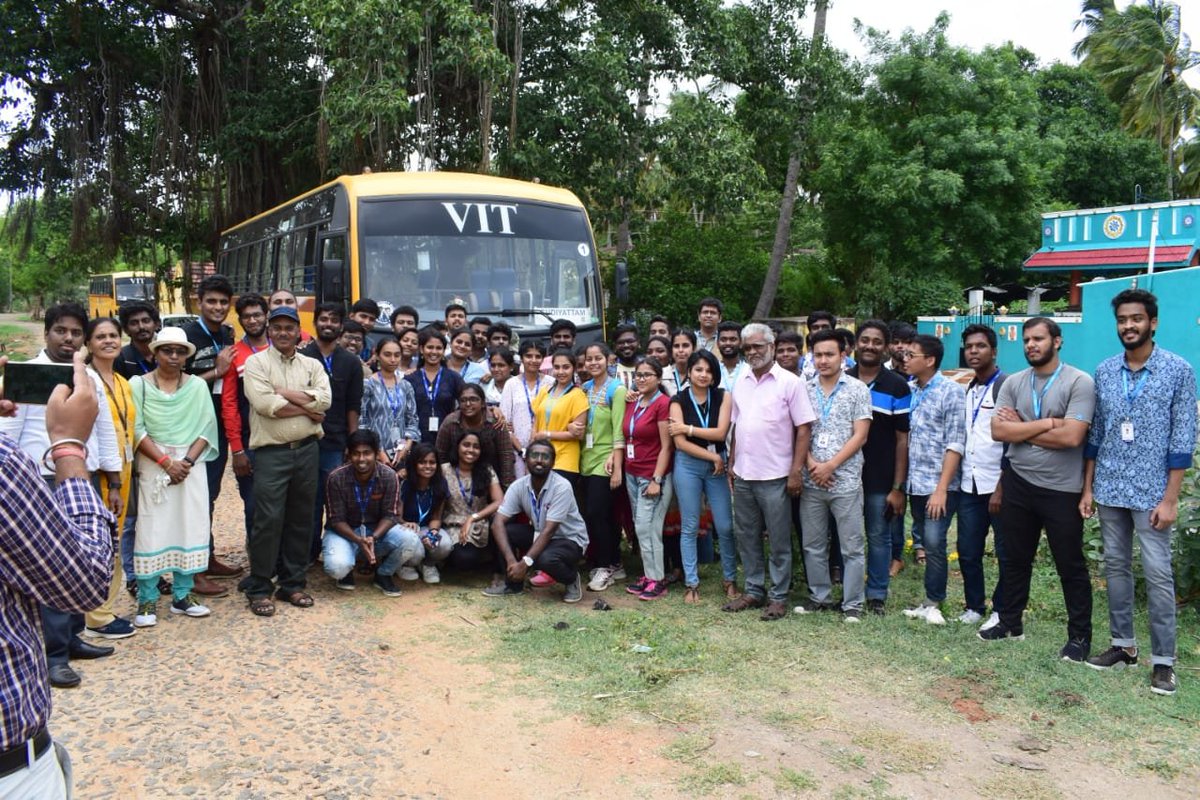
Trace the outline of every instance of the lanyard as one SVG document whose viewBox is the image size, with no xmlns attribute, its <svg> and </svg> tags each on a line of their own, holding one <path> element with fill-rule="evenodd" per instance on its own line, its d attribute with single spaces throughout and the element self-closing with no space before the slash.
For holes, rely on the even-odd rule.
<svg viewBox="0 0 1200 800">
<path fill-rule="evenodd" d="M 644 407 L 640 405 L 640 401 L 636 403 L 631 413 L 629 428 L 629 441 L 634 440 L 634 431 L 638 421 L 650 408 L 661 393 L 659 390 L 653 395 Z"/>
<path fill-rule="evenodd" d="M 974 426 L 983 402 L 986 397 L 988 390 L 991 386 L 998 378 L 1002 373 L 998 369 L 982 388 L 982 392 L 980 392 L 978 401 L 975 403 L 972 414 L 972 428 Z M 976 388 L 980 388 L 977 384 Z"/>
<path fill-rule="evenodd" d="M 456 479 L 460 494 L 467 508 L 470 509 L 472 504 L 471 496 L 473 489 L 473 479 L 469 489 L 464 484 L 458 471 L 456 469 Z"/>
<path fill-rule="evenodd" d="M 385 399 L 389 407 L 391 414 L 391 419 L 394 423 L 399 415 L 402 406 L 403 394 L 399 377 L 395 378 L 395 389 L 389 389 L 383 377 L 382 371 L 377 376 L 385 394 Z"/>
<path fill-rule="evenodd" d="M 244 336 L 242 341 L 252 352 L 252 354 L 255 354 L 261 350 L 265 349 L 270 346 L 270 339 L 268 338 L 267 342 L 268 343 L 259 348 L 254 347 L 249 341 L 248 336 Z"/>
<path fill-rule="evenodd" d="M 137 357 L 138 359 L 138 363 L 141 369 L 143 374 L 147 374 L 152 371 L 155 367 L 148 361 L 143 359 L 139 353 Z"/>
<path fill-rule="evenodd" d="M 674 380 L 676 387 L 676 391 L 677 393 L 682 391 L 684 386 L 684 380 L 681 376 L 677 368 L 673 366 L 672 368 L 674 376 Z"/>
<path fill-rule="evenodd" d="M 915 412 L 923 401 L 927 392 L 935 386 L 942 378 L 941 374 L 937 373 L 924 388 L 915 388 L 913 392 L 911 406 L 911 412 Z"/>
<path fill-rule="evenodd" d="M 550 430 L 550 422 L 551 416 L 554 406 L 558 399 L 562 397 L 574 387 L 570 386 L 565 387 L 556 397 L 554 393 L 555 386 L 551 386 L 548 390 L 546 398 L 544 402 L 544 416 L 545 426 L 544 430 Z"/>
<path fill-rule="evenodd" d="M 522 375 L 521 383 L 524 389 L 527 401 L 531 422 L 532 424 L 536 419 L 536 415 L 533 409 L 532 402 L 532 397 L 529 390 L 526 379 Z M 535 380 L 535 386 L 533 396 L 536 396 L 540 391 L 540 373 Z"/>
<path fill-rule="evenodd" d="M 595 415 L 595 409 L 599 406 L 604 405 L 604 401 L 606 394 L 607 384 L 601 384 L 598 393 L 595 389 L 595 381 L 590 381 L 584 386 L 587 391 L 589 404 L 587 420 L 587 425 L 588 429 L 592 428 Z"/>
<path fill-rule="evenodd" d="M 1036 392 L 1036 375 L 1031 369 L 1030 376 L 1030 389 L 1031 393 L 1033 410 L 1035 419 L 1041 419 L 1042 404 L 1045 396 L 1059 375 L 1064 365 L 1061 362 L 1054 372 L 1047 381 L 1040 393 Z"/>
<path fill-rule="evenodd" d="M 1129 378 L 1132 373 L 1127 366 L 1122 365 L 1122 373 L 1123 385 L 1128 407 L 1131 409 L 1144 388 L 1149 378 L 1149 370 L 1143 367 L 1141 376 L 1131 390 Z"/>
<path fill-rule="evenodd" d="M 322 355 L 322 360 L 325 366 L 325 370 L 330 377 L 332 377 L 333 367 L 332 363 L 333 361 L 333 352 L 328 356 Z"/>
<path fill-rule="evenodd" d="M 200 326 L 212 343 L 218 355 L 224 346 L 220 343 L 223 338 L 223 329 L 219 327 L 218 332 L 218 336 L 214 337 L 205 324 L 201 321 Z"/>
<path fill-rule="evenodd" d="M 425 369 L 421 367 L 420 372 L 425 392 L 431 404 L 435 402 L 435 398 L 438 393 L 444 370 L 444 366 L 439 366 L 439 369 L 431 388 Z"/>
<path fill-rule="evenodd" d="M 531 485 L 529 489 L 529 493 L 532 513 L 535 531 L 535 536 L 540 533 L 541 529 L 542 511 L 541 500 L 534 492 Z M 544 486 L 542 492 L 544 494 L 546 487 Z M 545 510 L 548 512 L 548 508 Z"/>
<path fill-rule="evenodd" d="M 102 377 L 101 382 L 104 386 L 107 395 L 112 401 L 114 406 L 117 410 L 122 426 L 122 436 L 132 443 L 131 433 L 128 423 L 128 407 L 120 402 L 113 390 Z"/>
<path fill-rule="evenodd" d="M 357 480 L 354 481 L 353 486 L 355 497 L 360 513 L 360 524 L 366 524 L 367 510 L 374 489 L 376 478 L 373 476 L 368 483 L 366 489 L 365 498 L 360 491 L 360 486 Z"/>
<path fill-rule="evenodd" d="M 712 398 L 711 390 L 704 404 L 697 403 L 693 390 L 689 386 L 688 395 L 694 410 L 697 418 L 701 422 L 701 427 L 706 429 L 710 427 L 709 423 L 712 406 L 711 402 Z M 705 411 L 701 413 L 701 406 L 705 406 Z"/>
<path fill-rule="evenodd" d="M 422 492 L 414 489 L 414 493 L 418 514 L 418 526 L 422 525 L 431 512 L 433 504 L 432 487 Z M 421 497 L 424 493 L 428 498 L 428 505 L 422 509 L 421 501 Z"/>
<path fill-rule="evenodd" d="M 843 384 L 839 381 L 827 399 L 820 390 L 820 383 L 817 384 L 820 398 L 821 419 L 823 423 L 831 412 L 834 400 L 841 388 Z"/>
</svg>

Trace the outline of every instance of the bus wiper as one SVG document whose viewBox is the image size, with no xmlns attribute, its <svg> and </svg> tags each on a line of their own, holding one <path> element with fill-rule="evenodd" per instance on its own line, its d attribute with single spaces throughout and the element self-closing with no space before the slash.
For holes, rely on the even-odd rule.
<svg viewBox="0 0 1200 800">
<path fill-rule="evenodd" d="M 503 317 L 509 317 L 539 315 L 544 317 L 552 323 L 556 318 L 542 311 L 534 309 L 517 309 L 507 308 L 505 309 L 482 310 L 473 312 L 478 315 L 497 315 Z"/>
</svg>

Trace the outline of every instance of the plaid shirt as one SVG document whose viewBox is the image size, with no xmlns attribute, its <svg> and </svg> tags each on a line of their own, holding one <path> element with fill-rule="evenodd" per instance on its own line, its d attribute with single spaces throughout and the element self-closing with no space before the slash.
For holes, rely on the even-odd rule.
<svg viewBox="0 0 1200 800">
<path fill-rule="evenodd" d="M 40 603 L 63 611 L 80 613 L 98 607 L 106 598 L 111 577 L 115 521 L 86 479 L 71 479 L 51 491 L 31 458 L 8 436 L 0 436 L 0 631 L 0 751 L 7 750 L 34 736 L 50 717 L 51 704 L 39 607 Z"/>
<path fill-rule="evenodd" d="M 385 464 L 377 464 L 369 495 L 366 499 L 366 513 L 362 512 L 355 490 L 357 482 L 352 464 L 346 463 L 336 468 L 329 474 L 326 485 L 327 527 L 332 529 L 335 523 L 344 522 L 354 529 L 364 525 L 372 530 L 384 516 L 389 518 L 393 525 L 399 522 L 398 512 L 399 482 L 395 472 Z"/>
<path fill-rule="evenodd" d="M 911 401 L 909 447 L 908 495 L 930 496 L 936 489 L 941 476 L 946 451 L 964 454 L 967 435 L 966 424 L 966 397 L 964 389 L 957 383 L 937 373 L 924 388 L 915 387 Z M 960 488 L 960 474 L 956 471 L 947 488 L 952 491 Z"/>
</svg>

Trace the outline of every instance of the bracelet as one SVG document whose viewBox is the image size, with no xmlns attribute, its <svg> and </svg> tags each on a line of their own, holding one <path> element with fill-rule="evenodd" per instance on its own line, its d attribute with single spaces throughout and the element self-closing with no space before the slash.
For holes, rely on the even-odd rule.
<svg viewBox="0 0 1200 800">
<path fill-rule="evenodd" d="M 74 439 L 64 439 L 54 443 L 44 452 L 41 461 L 42 466 L 49 472 L 55 472 L 54 462 L 61 458 L 76 457 L 86 460 L 88 450 L 84 443 Z M 76 444 L 80 445 L 78 447 L 72 446 Z"/>
<path fill-rule="evenodd" d="M 196 461 L 189 456 L 185 456 L 182 460 L 190 466 L 194 466 Z"/>
<path fill-rule="evenodd" d="M 85 449 L 85 451 L 87 446 L 85 442 L 78 439 L 70 438 L 66 438 L 53 441 L 48 449 L 52 450 L 61 445 L 73 444 Z"/>
<path fill-rule="evenodd" d="M 164 453 L 160 459 L 156 461 L 156 465 L 162 466 L 166 463 L 170 463 L 171 459 L 169 455 Z"/>
<path fill-rule="evenodd" d="M 245 450 L 238 450 L 232 452 L 232 455 L 235 456 L 244 454 Z"/>
<path fill-rule="evenodd" d="M 689 425 L 689 429 L 688 434 L 689 437 L 692 437 L 694 432 L 694 425 Z"/>
</svg>

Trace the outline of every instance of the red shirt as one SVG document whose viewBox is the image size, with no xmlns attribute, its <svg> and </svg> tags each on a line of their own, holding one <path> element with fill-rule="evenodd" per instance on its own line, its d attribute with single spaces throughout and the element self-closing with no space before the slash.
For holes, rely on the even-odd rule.
<svg viewBox="0 0 1200 800">
<path fill-rule="evenodd" d="M 623 428 L 626 444 L 625 470 L 630 474 L 642 478 L 650 478 L 654 476 L 658 458 L 662 449 L 662 443 L 659 431 L 659 423 L 668 421 L 669 415 L 670 398 L 660 391 L 647 408 L 639 407 L 640 398 L 635 402 L 632 394 L 627 402 Z M 633 448 L 633 458 L 629 457 L 629 446 L 632 442 Z"/>
<path fill-rule="evenodd" d="M 249 437 L 249 407 L 244 393 L 242 381 L 246 360 L 257 351 L 243 338 L 233 345 L 233 356 L 230 368 L 224 377 L 223 388 L 221 396 L 221 421 L 232 453 L 247 449 Z"/>
</svg>

